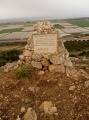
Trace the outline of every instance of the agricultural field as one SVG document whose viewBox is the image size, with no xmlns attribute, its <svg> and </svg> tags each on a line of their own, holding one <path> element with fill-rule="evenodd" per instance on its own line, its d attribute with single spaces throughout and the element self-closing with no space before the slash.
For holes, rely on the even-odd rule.
<svg viewBox="0 0 89 120">
<path fill-rule="evenodd" d="M 0 31 L 0 34 L 5 33 L 10 33 L 15 32 L 19 32 L 24 28 L 15 28 L 13 29 L 4 29 Z"/>
<path fill-rule="evenodd" d="M 74 25 L 76 25 L 80 27 L 89 27 L 89 20 L 68 20 L 70 21 L 66 21 Z"/>
<path fill-rule="evenodd" d="M 64 27 L 58 24 L 56 24 L 53 26 L 57 29 L 62 29 Z"/>
</svg>

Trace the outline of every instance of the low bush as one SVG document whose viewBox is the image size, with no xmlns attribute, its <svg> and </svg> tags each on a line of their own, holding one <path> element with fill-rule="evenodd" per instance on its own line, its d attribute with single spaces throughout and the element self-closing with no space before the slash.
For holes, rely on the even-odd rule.
<svg viewBox="0 0 89 120">
<path fill-rule="evenodd" d="M 84 56 L 89 57 L 89 51 L 84 52 L 86 51 L 84 51 L 80 53 L 79 56 Z"/>
<path fill-rule="evenodd" d="M 76 57 L 76 55 L 72 54 L 68 55 L 71 57 Z"/>
<path fill-rule="evenodd" d="M 0 59 L 0 67 L 5 65 L 6 64 L 6 60 L 2 59 Z"/>
<path fill-rule="evenodd" d="M 17 79 L 22 78 L 31 78 L 34 73 L 34 68 L 30 65 L 24 65 L 20 66 L 16 72 L 16 77 Z"/>
<path fill-rule="evenodd" d="M 0 66 L 1 66 L 5 65 L 3 64 L 7 62 L 12 62 L 18 60 L 19 59 L 19 55 L 23 52 L 21 50 L 11 49 L 13 50 L 1 51 L 0 52 Z"/>
</svg>

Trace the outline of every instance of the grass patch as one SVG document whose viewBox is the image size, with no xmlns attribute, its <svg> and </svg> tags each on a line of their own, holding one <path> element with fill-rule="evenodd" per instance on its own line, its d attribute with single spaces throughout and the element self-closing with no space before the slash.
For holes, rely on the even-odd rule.
<svg viewBox="0 0 89 120">
<path fill-rule="evenodd" d="M 0 34 L 5 33 L 10 33 L 15 32 L 19 32 L 24 28 L 16 28 L 14 29 L 5 29 L 0 31 Z"/>
<path fill-rule="evenodd" d="M 62 25 L 56 24 L 53 26 L 57 29 L 62 29 L 64 27 L 60 26 Z"/>
<path fill-rule="evenodd" d="M 30 65 L 22 65 L 24 66 L 20 66 L 16 72 L 16 77 L 17 79 L 24 78 L 31 78 L 34 73 L 34 68 Z"/>
<path fill-rule="evenodd" d="M 71 21 L 67 21 L 70 23 L 76 25 L 80 27 L 89 27 L 89 20 L 69 20 Z"/>
</svg>

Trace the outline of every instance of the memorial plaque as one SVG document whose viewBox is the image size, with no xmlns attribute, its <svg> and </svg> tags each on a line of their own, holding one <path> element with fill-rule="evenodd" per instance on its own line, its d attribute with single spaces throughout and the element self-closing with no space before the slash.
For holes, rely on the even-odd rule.
<svg viewBox="0 0 89 120">
<path fill-rule="evenodd" d="M 57 51 L 57 34 L 48 34 L 46 35 L 35 35 L 33 36 L 34 42 L 34 53 L 47 53 L 45 54 L 50 53 L 56 53 Z"/>
</svg>

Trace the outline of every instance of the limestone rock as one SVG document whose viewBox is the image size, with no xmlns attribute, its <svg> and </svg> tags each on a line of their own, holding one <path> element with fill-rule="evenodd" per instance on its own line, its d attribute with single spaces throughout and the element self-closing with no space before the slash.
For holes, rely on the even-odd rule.
<svg viewBox="0 0 89 120">
<path fill-rule="evenodd" d="M 28 108 L 28 109 L 25 115 L 24 116 L 24 120 L 37 120 L 37 116 L 35 112 L 36 111 L 31 108 Z"/>
<path fill-rule="evenodd" d="M 34 68 L 41 69 L 42 69 L 42 66 L 40 62 L 32 61 L 31 64 Z"/>
<path fill-rule="evenodd" d="M 75 87 L 76 86 L 70 86 L 69 89 L 70 91 L 74 91 Z"/>
<path fill-rule="evenodd" d="M 53 55 L 50 60 L 50 62 L 54 64 L 54 65 L 63 64 L 64 60 L 64 56 L 62 55 Z"/>
<path fill-rule="evenodd" d="M 65 67 L 62 65 L 49 65 L 49 71 L 51 72 L 55 72 L 64 73 L 65 71 Z"/>
<path fill-rule="evenodd" d="M 23 62 L 20 60 L 18 60 L 17 64 L 20 65 L 22 65 Z"/>
<path fill-rule="evenodd" d="M 23 55 L 19 55 L 19 59 L 21 60 L 25 60 L 25 57 Z"/>
<path fill-rule="evenodd" d="M 40 109 L 44 111 L 45 115 L 46 114 L 52 115 L 57 112 L 57 108 L 55 107 L 51 101 L 45 101 L 40 105 Z"/>
<path fill-rule="evenodd" d="M 73 67 L 73 65 L 71 61 L 70 60 L 70 59 L 66 60 L 65 59 L 64 66 Z"/>
<path fill-rule="evenodd" d="M 89 80 L 88 80 L 86 81 L 85 82 L 85 87 L 89 87 Z"/>
<path fill-rule="evenodd" d="M 50 64 L 48 60 L 44 58 L 41 62 L 42 65 L 46 67 L 46 66 L 50 66 L 48 65 Z"/>
<path fill-rule="evenodd" d="M 23 53 L 23 55 L 27 57 L 31 56 L 31 52 L 29 50 L 25 50 Z"/>
<path fill-rule="evenodd" d="M 40 71 L 39 70 L 38 75 L 42 75 L 46 72 L 43 71 Z"/>
<path fill-rule="evenodd" d="M 25 107 L 21 107 L 21 111 L 20 109 L 21 113 L 24 113 L 26 111 Z"/>
<path fill-rule="evenodd" d="M 43 57 L 47 59 L 48 60 L 50 60 L 51 56 L 50 54 L 43 54 Z"/>
<path fill-rule="evenodd" d="M 16 120 L 21 120 L 21 119 L 18 115 Z"/>
<path fill-rule="evenodd" d="M 33 60 L 37 61 L 41 61 L 42 57 L 41 55 L 37 54 L 33 54 L 32 57 Z"/>
</svg>

